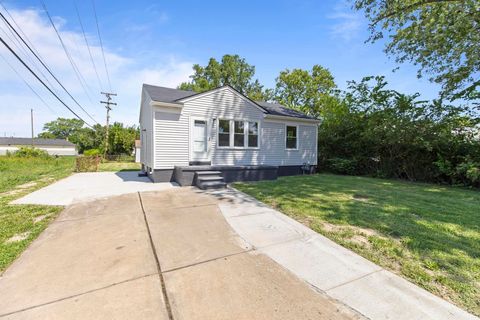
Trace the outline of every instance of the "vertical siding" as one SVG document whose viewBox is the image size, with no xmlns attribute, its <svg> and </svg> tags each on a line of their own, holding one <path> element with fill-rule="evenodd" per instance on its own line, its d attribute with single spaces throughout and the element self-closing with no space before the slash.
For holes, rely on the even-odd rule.
<svg viewBox="0 0 480 320">
<path fill-rule="evenodd" d="M 141 132 L 140 136 L 141 142 L 141 157 L 140 161 L 146 166 L 152 168 L 154 167 L 153 158 L 154 141 L 153 138 L 153 122 L 152 109 L 149 103 L 151 100 L 147 94 L 143 91 L 142 96 L 141 112 L 140 121 L 140 128 Z"/>
</svg>

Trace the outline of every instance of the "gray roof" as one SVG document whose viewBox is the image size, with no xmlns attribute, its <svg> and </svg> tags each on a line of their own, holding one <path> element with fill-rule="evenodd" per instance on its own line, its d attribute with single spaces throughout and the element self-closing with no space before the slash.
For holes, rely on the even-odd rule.
<svg viewBox="0 0 480 320">
<path fill-rule="evenodd" d="M 174 103 L 181 99 L 196 95 L 199 93 L 192 91 L 188 91 L 164 87 L 143 84 L 143 88 L 147 91 L 150 96 L 152 100 L 160 102 Z M 280 104 L 276 103 L 270 103 L 258 101 L 252 101 L 256 104 L 263 109 L 269 114 L 280 116 L 283 116 L 299 118 L 316 120 L 316 118 L 307 115 L 298 111 L 293 110 L 286 107 Z"/>
<path fill-rule="evenodd" d="M 75 144 L 63 139 L 52 139 L 34 138 L 34 145 L 51 146 L 62 146 L 75 147 Z M 15 146 L 20 145 L 31 145 L 32 143 L 32 139 L 30 138 L 7 137 L 0 137 L 0 145 L 11 145 Z"/>
<path fill-rule="evenodd" d="M 256 101 L 256 103 L 266 110 L 269 114 L 281 116 L 293 117 L 300 118 L 316 120 L 316 118 L 307 115 L 303 113 L 286 107 L 280 104 L 276 103 L 270 103 L 266 102 Z"/>
<path fill-rule="evenodd" d="M 143 88 L 147 91 L 150 96 L 152 100 L 162 102 L 173 103 L 180 99 L 195 95 L 197 93 L 193 91 L 188 91 L 170 88 L 150 85 L 147 84 L 143 84 Z"/>
</svg>

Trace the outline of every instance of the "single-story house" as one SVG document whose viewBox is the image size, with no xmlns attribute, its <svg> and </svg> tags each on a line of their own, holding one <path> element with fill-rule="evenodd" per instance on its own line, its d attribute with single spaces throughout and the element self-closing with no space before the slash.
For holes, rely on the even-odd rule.
<svg viewBox="0 0 480 320">
<path fill-rule="evenodd" d="M 8 152 L 13 152 L 17 151 L 21 147 L 34 147 L 43 150 L 47 151 L 49 155 L 69 156 L 73 156 L 77 155 L 76 145 L 64 139 L 52 139 L 34 138 L 32 141 L 32 138 L 6 137 L 0 137 L 0 155 L 4 155 Z"/>
<path fill-rule="evenodd" d="M 305 168 L 317 166 L 317 133 L 319 120 L 276 103 L 252 101 L 228 85 L 200 93 L 144 84 L 142 90 L 140 113 L 141 146 L 140 159 L 144 172 L 155 182 L 175 181 L 182 185 L 196 185 L 200 187 L 214 187 L 223 185 L 227 182 L 251 180 L 275 179 L 279 176 L 301 174 Z"/>
</svg>

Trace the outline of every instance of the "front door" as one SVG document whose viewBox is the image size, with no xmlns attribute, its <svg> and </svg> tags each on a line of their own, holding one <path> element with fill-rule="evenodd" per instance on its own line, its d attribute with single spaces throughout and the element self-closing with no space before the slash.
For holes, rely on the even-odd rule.
<svg viewBox="0 0 480 320">
<path fill-rule="evenodd" d="M 192 152 L 191 156 L 193 161 L 204 161 L 208 160 L 208 139 L 207 120 L 199 119 L 193 119 L 192 128 L 192 137 L 191 135 L 192 143 Z"/>
</svg>

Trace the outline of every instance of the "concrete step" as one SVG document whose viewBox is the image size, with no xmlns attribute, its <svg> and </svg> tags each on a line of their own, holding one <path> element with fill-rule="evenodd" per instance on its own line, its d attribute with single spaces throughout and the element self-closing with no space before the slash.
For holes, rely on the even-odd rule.
<svg viewBox="0 0 480 320">
<path fill-rule="evenodd" d="M 196 171 L 196 175 L 199 176 L 218 175 L 222 176 L 220 175 L 222 174 L 221 171 Z"/>
<path fill-rule="evenodd" d="M 197 181 L 221 181 L 223 182 L 224 180 L 222 176 L 212 175 L 210 176 L 201 176 L 197 177 Z"/>
<path fill-rule="evenodd" d="M 199 181 L 201 182 L 197 182 L 197 187 L 203 190 L 210 189 L 216 189 L 225 188 L 227 184 L 225 182 L 221 181 L 211 181 L 203 182 Z"/>
</svg>

